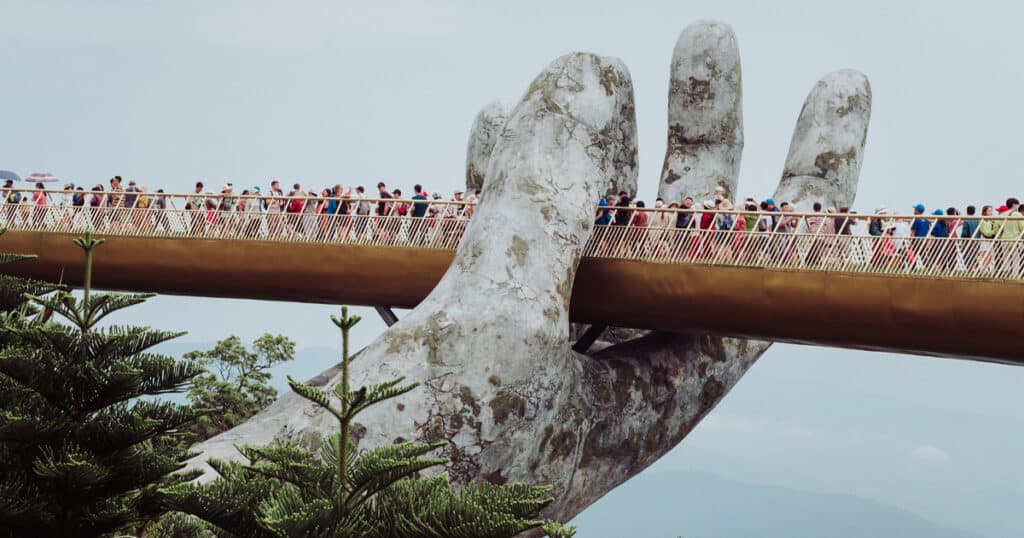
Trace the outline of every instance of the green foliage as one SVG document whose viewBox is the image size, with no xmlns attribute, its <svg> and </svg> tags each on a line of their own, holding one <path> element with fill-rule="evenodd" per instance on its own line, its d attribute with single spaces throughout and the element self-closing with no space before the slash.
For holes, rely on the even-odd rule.
<svg viewBox="0 0 1024 538">
<path fill-rule="evenodd" d="M 245 346 L 237 336 L 232 336 L 220 341 L 211 349 L 186 353 L 184 358 L 207 369 L 208 373 L 195 377 L 188 392 L 188 399 L 194 408 L 210 410 L 189 428 L 197 441 L 208 439 L 241 423 L 266 407 L 276 399 L 278 393 L 269 384 L 271 377 L 269 370 L 276 364 L 292 360 L 295 353 L 295 342 L 282 335 L 272 335 L 267 333 L 253 341 L 251 350 Z"/>
<path fill-rule="evenodd" d="M 197 516 L 215 527 L 218 536 L 257 537 L 324 537 L 347 536 L 372 538 L 441 537 L 485 538 L 514 536 L 524 531 L 542 527 L 551 537 L 572 537 L 576 529 L 537 520 L 538 513 L 553 500 L 546 496 L 550 488 L 518 484 L 499 486 L 484 482 L 453 488 L 446 473 L 421 478 L 421 472 L 446 463 L 446 459 L 429 456 L 445 443 L 425 444 L 406 442 L 360 451 L 349 432 L 355 417 L 370 406 L 386 401 L 417 388 L 415 383 L 405 385 L 403 379 L 352 389 L 349 385 L 349 331 L 360 320 L 342 308 L 342 316 L 331 318 L 341 331 L 343 344 L 341 381 L 330 390 L 305 385 L 289 378 L 291 389 L 331 414 L 338 422 L 338 431 L 326 437 L 315 452 L 284 441 L 265 447 L 239 447 L 244 462 L 209 460 L 219 478 L 207 484 L 181 484 L 168 489 L 168 507 Z"/>
<path fill-rule="evenodd" d="M 87 236 L 75 241 L 85 252 L 86 277 L 81 300 L 65 290 L 49 296 L 29 295 L 30 303 L 64 322 L 53 321 L 44 316 L 27 317 L 20 308 L 0 314 L 3 332 L 0 347 L 0 536 L 45 536 L 68 537 L 104 536 L 119 531 L 130 531 L 163 513 L 160 489 L 194 478 L 196 473 L 174 475 L 190 455 L 175 437 L 195 419 L 195 411 L 151 397 L 184 390 L 184 385 L 201 372 L 198 367 L 149 352 L 150 348 L 179 334 L 142 327 L 97 326 L 115 312 L 144 301 L 149 295 L 93 294 L 91 288 L 92 251 L 103 242 Z"/>
</svg>

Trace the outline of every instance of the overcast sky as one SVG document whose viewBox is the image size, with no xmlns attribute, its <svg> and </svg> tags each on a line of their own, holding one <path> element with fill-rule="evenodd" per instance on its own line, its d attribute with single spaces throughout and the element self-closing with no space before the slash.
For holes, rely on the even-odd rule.
<svg viewBox="0 0 1024 538">
<path fill-rule="evenodd" d="M 669 62 L 678 32 L 692 20 L 714 16 L 736 29 L 742 58 L 745 147 L 739 195 L 765 196 L 775 188 L 801 102 L 818 77 L 837 68 L 859 68 L 872 80 L 874 107 L 856 207 L 863 210 L 880 205 L 903 209 L 921 201 L 931 207 L 993 202 L 1022 193 L 1016 159 L 1021 146 L 1022 8 L 1008 2 L 678 2 L 382 0 L 321 2 L 185 2 L 0 0 L 0 167 L 26 174 L 44 171 L 89 186 L 116 174 L 171 191 L 183 191 L 196 180 L 265 186 L 271 177 L 307 185 L 387 183 L 450 191 L 462 185 L 467 131 L 479 107 L 493 99 L 515 102 L 538 71 L 561 53 L 584 50 L 623 58 L 633 75 L 639 124 L 641 197 L 653 196 L 664 153 Z M 754 481 L 871 496 L 966 530 L 1024 532 L 992 499 L 1020 498 L 1024 369 L 835 350 L 779 346 L 773 349 L 690 439 L 654 468 L 700 468 Z M 289 334 L 302 346 L 337 345 L 323 306 L 164 297 L 132 311 L 138 322 L 191 331 L 188 341 L 207 342 L 233 332 L 249 339 L 267 330 Z M 365 344 L 383 328 L 374 321 L 362 324 L 356 338 Z"/>
</svg>

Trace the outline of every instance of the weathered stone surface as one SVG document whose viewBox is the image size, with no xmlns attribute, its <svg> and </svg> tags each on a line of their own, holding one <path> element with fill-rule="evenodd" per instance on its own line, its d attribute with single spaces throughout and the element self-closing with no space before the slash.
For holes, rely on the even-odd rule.
<svg viewBox="0 0 1024 538">
<path fill-rule="evenodd" d="M 867 76 L 857 71 L 847 69 L 829 73 L 817 82 L 806 98 L 794 131 L 782 178 L 775 199 L 779 202 L 787 200 L 796 202 L 799 210 L 810 211 L 812 202 L 819 201 L 825 206 L 841 207 L 852 203 L 855 193 L 855 185 L 844 181 L 848 177 L 858 177 L 862 163 L 871 109 L 872 94 Z"/>
<path fill-rule="evenodd" d="M 568 305 L 572 282 L 582 249 L 593 225 L 594 201 L 612 184 L 634 176 L 632 160 L 615 157 L 635 153 L 631 79 L 622 62 L 587 54 L 570 54 L 554 62 L 538 76 L 512 114 L 492 154 L 481 201 L 451 267 L 431 294 L 414 310 L 360 352 L 352 367 L 353 384 L 366 384 L 400 376 L 422 382 L 424 386 L 396 402 L 404 407 L 384 406 L 366 412 L 363 446 L 391 443 L 395 437 L 450 442 L 446 454 L 454 459 L 449 471 L 456 480 L 487 479 L 553 484 L 559 492 L 569 492 L 581 446 L 571 439 L 584 439 L 592 422 L 581 357 L 570 352 L 568 342 Z M 201 444 L 202 457 L 233 458 L 238 443 L 266 443 L 279 436 L 302 441 L 332 431 L 335 423 L 320 410 L 289 394 L 243 425 Z M 550 458 L 545 430 L 556 424 L 563 430 L 557 439 L 560 457 Z M 336 371 L 323 376 L 328 385 L 338 382 Z M 590 503 L 595 496 L 585 492 L 575 503 Z"/>
<path fill-rule="evenodd" d="M 469 194 L 482 187 L 491 155 L 498 137 L 508 119 L 509 111 L 500 101 L 491 101 L 477 115 L 471 127 L 466 156 L 466 188 Z"/>
<path fill-rule="evenodd" d="M 693 196 L 697 201 L 712 198 L 716 187 L 725 187 L 728 198 L 733 198 L 736 190 L 743 144 L 741 67 L 736 35 L 727 23 L 716 21 L 700 21 L 685 28 L 678 38 L 672 58 L 668 112 L 668 142 L 658 195 L 668 201 L 678 201 L 685 195 Z"/>
<path fill-rule="evenodd" d="M 568 300 L 581 249 L 592 230 L 595 200 L 608 189 L 636 192 L 634 97 L 628 72 L 618 60 L 573 53 L 556 60 L 537 77 L 507 121 L 490 156 L 482 200 L 448 272 L 425 301 L 358 354 L 353 366 L 353 383 L 364 384 L 400 376 L 423 383 L 423 387 L 363 416 L 362 447 L 390 443 L 397 438 L 448 442 L 449 472 L 458 481 L 484 479 L 499 483 L 519 481 L 553 484 L 556 500 L 546 515 L 567 520 L 675 447 L 724 396 L 770 345 L 766 342 L 661 333 L 632 337 L 637 333 L 609 330 L 588 357 L 569 348 Z M 681 38 L 675 56 L 721 58 L 712 65 L 726 65 L 725 56 L 735 57 L 736 131 L 728 143 L 690 145 L 688 159 L 700 164 L 701 173 L 672 179 L 667 158 L 661 186 L 708 197 L 718 184 L 735 191 L 742 145 L 738 116 L 738 54 L 729 28 L 713 22 L 690 26 Z M 321 411 L 289 393 L 248 422 L 199 446 L 203 458 L 236 458 L 235 444 L 269 443 L 276 436 L 309 442 L 336 427 Z M 784 178 L 776 195 L 800 203 L 819 193 L 838 203 L 851 203 L 859 171 L 858 166 L 837 166 L 831 176 L 806 176 L 799 180 L 804 187 L 786 195 L 793 178 Z M 816 137 L 794 136 L 790 155 L 850 150 L 847 140 L 859 140 L 854 153 L 862 156 L 868 113 L 862 123 L 837 123 L 848 134 L 834 135 L 822 124 Z M 688 125 L 711 125 L 728 115 L 720 106 L 688 108 Z M 826 103 L 847 92 L 848 83 L 827 78 L 811 95 Z M 315 379 L 326 386 L 337 382 L 338 372 L 329 369 Z M 726 47 L 728 54 L 708 51 L 713 45 Z"/>
<path fill-rule="evenodd" d="M 592 347 L 592 362 L 586 362 L 594 416 L 609 418 L 592 426 L 585 441 L 573 489 L 591 493 L 615 487 L 641 471 L 677 445 L 735 385 L 743 375 L 770 347 L 770 342 L 706 336 L 679 335 L 655 332 L 635 339 L 628 339 L 629 330 L 617 331 L 610 327 Z M 716 185 L 731 186 L 732 193 L 737 185 L 742 144 L 725 145 L 695 145 L 690 148 L 690 157 L 701 164 L 703 173 L 673 180 L 668 168 L 673 162 L 667 157 L 659 192 L 663 194 L 676 188 L 681 193 L 710 198 Z M 839 167 L 829 179 L 809 177 L 802 179 L 803 189 L 787 193 L 785 177 L 774 195 L 777 200 L 788 199 L 797 204 L 811 203 L 810 195 L 823 194 L 838 205 L 852 205 L 859 174 L 859 167 Z M 836 126 L 850 131 L 844 136 L 794 137 L 790 155 L 799 155 L 814 151 L 829 151 L 848 140 L 857 140 L 856 153 L 862 156 L 870 108 L 868 99 L 866 111 L 853 111 L 864 115 L 864 122 Z M 833 82 L 827 76 L 811 94 L 818 101 L 838 100 L 836 95 L 848 94 L 849 83 L 843 80 Z M 574 493 L 565 500 L 567 513 L 585 508 L 590 501 Z M 703 35 L 716 32 L 717 23 L 704 23 L 709 27 L 691 26 L 683 34 Z M 702 126 L 714 123 L 697 112 L 692 112 L 689 121 Z M 712 107 L 704 109 L 705 115 L 718 116 L 722 111 Z M 677 47 L 675 55 L 687 56 L 687 49 Z M 706 182 L 709 177 L 717 178 L 715 183 Z M 826 123 L 820 130 L 829 131 Z"/>
</svg>

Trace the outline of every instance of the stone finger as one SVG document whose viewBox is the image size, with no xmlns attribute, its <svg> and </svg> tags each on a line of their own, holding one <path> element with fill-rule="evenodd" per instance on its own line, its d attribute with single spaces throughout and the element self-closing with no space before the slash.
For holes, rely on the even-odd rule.
<svg viewBox="0 0 1024 538">
<path fill-rule="evenodd" d="M 736 36 L 728 24 L 717 21 L 698 21 L 684 29 L 677 40 L 672 60 L 668 110 L 668 142 L 658 194 L 668 202 L 679 201 L 684 196 L 693 196 L 697 202 L 713 197 L 716 187 L 724 187 L 728 198 L 733 197 L 736 190 L 743 146 L 741 65 Z"/>
<path fill-rule="evenodd" d="M 475 118 L 471 129 L 467 146 L 466 165 L 466 189 L 468 193 L 472 193 L 482 188 L 491 155 L 498 138 L 508 119 L 510 110 L 499 101 L 492 101 L 483 107 Z"/>
<path fill-rule="evenodd" d="M 851 206 L 855 198 L 863 158 L 871 112 L 872 97 L 869 79 L 859 71 L 845 69 L 829 73 L 818 81 L 807 96 L 796 124 L 781 179 L 774 197 L 777 202 L 788 201 L 796 205 L 798 210 L 809 211 L 812 204 L 817 201 L 826 206 Z"/>
</svg>

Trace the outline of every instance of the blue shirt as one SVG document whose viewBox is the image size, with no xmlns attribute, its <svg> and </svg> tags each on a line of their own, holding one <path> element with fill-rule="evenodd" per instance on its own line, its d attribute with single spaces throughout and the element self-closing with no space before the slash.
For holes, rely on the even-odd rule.
<svg viewBox="0 0 1024 538">
<path fill-rule="evenodd" d="M 942 220 L 938 220 L 933 228 L 932 227 L 931 235 L 935 237 L 939 237 L 944 238 L 948 236 L 948 230 L 946 222 Z"/>
<path fill-rule="evenodd" d="M 337 213 L 339 204 L 338 198 L 332 193 L 327 203 L 326 213 L 332 215 Z"/>
<path fill-rule="evenodd" d="M 606 210 L 600 210 L 600 215 L 595 221 L 595 225 L 606 225 L 610 224 L 611 220 L 611 215 L 609 210 L 605 209 Z M 607 208 L 609 203 L 604 199 L 599 200 L 599 208 L 602 207 Z"/>
<path fill-rule="evenodd" d="M 929 222 L 925 219 L 921 218 L 918 218 L 913 221 L 911 228 L 912 235 L 915 237 L 923 237 L 927 236 L 930 228 Z"/>
<path fill-rule="evenodd" d="M 975 220 L 966 220 L 962 222 L 961 234 L 962 238 L 973 238 L 975 235 L 979 226 L 979 221 Z"/>
<path fill-rule="evenodd" d="M 422 218 L 426 213 L 428 207 L 428 203 L 414 203 L 412 212 L 412 216 L 418 218 Z M 421 194 L 417 194 L 412 197 L 413 200 L 428 200 L 428 198 Z"/>
</svg>

